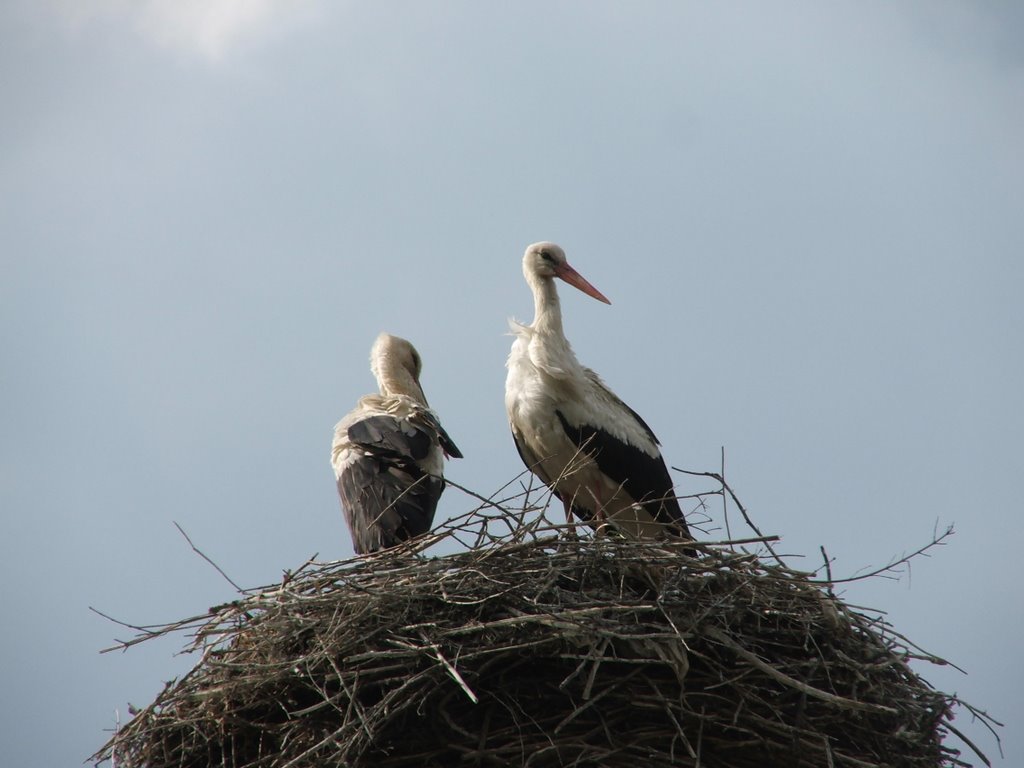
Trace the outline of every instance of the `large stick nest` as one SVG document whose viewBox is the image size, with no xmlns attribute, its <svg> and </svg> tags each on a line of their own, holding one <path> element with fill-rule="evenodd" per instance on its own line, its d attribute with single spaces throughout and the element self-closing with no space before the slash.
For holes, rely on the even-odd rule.
<svg viewBox="0 0 1024 768">
<path fill-rule="evenodd" d="M 539 517 L 525 502 L 519 512 L 490 501 L 413 546 L 337 563 L 308 563 L 275 586 L 245 592 L 243 598 L 182 622 L 146 630 L 120 647 L 175 630 L 190 630 L 200 662 L 121 729 L 93 759 L 115 761 L 118 768 L 304 766 L 713 766 L 732 768 L 775 766 L 968 766 L 944 740 L 958 699 L 936 691 L 907 665 L 910 658 L 945 663 L 919 649 L 879 619 L 853 609 L 835 596 L 828 580 L 790 569 L 773 556 L 744 551 L 753 540 L 700 545 L 699 557 L 688 557 L 680 547 L 608 536 L 578 538 Z M 422 551 L 444 541 L 470 549 L 432 558 Z"/>
</svg>

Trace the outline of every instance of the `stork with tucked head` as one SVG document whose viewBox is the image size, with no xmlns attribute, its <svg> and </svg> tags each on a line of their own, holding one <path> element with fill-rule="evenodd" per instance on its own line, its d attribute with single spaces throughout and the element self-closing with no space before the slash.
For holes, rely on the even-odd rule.
<svg viewBox="0 0 1024 768">
<path fill-rule="evenodd" d="M 422 364 L 418 352 L 407 340 L 381 332 L 371 349 L 371 369 L 377 380 L 380 393 L 363 396 L 355 408 L 336 425 L 332 447 L 332 461 L 343 511 L 351 533 L 355 552 L 363 554 L 394 546 L 430 530 L 438 501 L 444 488 L 443 456 L 461 458 L 462 455 L 429 407 L 419 380 Z"/>
<path fill-rule="evenodd" d="M 540 478 L 563 503 L 568 522 L 576 515 L 596 528 L 605 523 L 626 534 L 641 538 L 661 538 L 667 535 L 692 539 L 654 433 L 642 418 L 605 386 L 597 374 L 579 363 L 563 331 L 560 303 L 554 280 L 558 278 L 607 305 L 610 301 L 567 263 L 563 249 L 548 241 L 528 246 L 523 259 L 523 272 L 534 296 L 535 316 L 531 325 L 510 321 L 515 338 L 508 358 L 505 403 L 515 444 L 526 466 Z"/>
</svg>

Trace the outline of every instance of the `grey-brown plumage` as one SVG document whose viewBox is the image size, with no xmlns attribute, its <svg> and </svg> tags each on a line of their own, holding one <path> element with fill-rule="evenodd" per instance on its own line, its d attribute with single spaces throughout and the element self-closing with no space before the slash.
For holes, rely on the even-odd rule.
<svg viewBox="0 0 1024 768">
<path fill-rule="evenodd" d="M 336 425 L 332 449 L 332 461 L 343 511 L 357 553 L 363 554 L 394 546 L 430 530 L 438 501 L 444 488 L 443 471 L 444 456 L 462 458 L 460 452 L 430 409 L 420 384 L 421 360 L 411 342 L 382 332 L 371 350 L 371 369 L 377 378 L 380 393 L 367 395 Z"/>
</svg>

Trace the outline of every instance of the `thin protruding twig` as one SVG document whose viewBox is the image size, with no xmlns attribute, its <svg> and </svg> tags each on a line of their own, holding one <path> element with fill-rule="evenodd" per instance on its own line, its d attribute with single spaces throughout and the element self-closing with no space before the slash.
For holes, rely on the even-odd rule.
<svg viewBox="0 0 1024 768">
<path fill-rule="evenodd" d="M 732 540 L 728 511 L 727 496 L 725 492 L 726 486 L 723 479 L 722 484 L 722 495 L 723 515 L 727 538 Z M 720 448 L 720 473 L 722 478 L 725 478 L 725 449 L 722 445 Z"/>
<path fill-rule="evenodd" d="M 857 574 L 853 576 L 841 578 L 833 578 L 829 568 L 826 580 L 814 579 L 809 579 L 810 583 L 819 585 L 830 584 L 837 584 L 858 581 L 884 575 L 894 571 L 900 566 L 908 563 L 914 558 L 921 556 L 927 556 L 928 551 L 937 546 L 942 546 L 947 538 L 956 532 L 951 524 L 942 534 L 933 537 L 932 541 L 912 552 L 891 561 L 886 565 L 867 572 Z"/>
<path fill-rule="evenodd" d="M 830 559 L 823 544 L 819 548 L 823 558 L 823 567 L 825 568 L 827 579 L 827 584 L 828 592 L 832 595 L 832 586 L 834 582 L 833 579 Z"/>
<path fill-rule="evenodd" d="M 764 535 L 760 529 L 753 523 L 746 509 L 740 501 L 734 491 L 727 483 L 725 479 L 721 474 L 712 472 L 700 472 L 687 470 L 675 467 L 672 467 L 673 470 L 694 476 L 702 476 L 711 478 L 719 482 L 728 493 L 740 511 L 745 521 L 752 530 L 759 536 L 763 537 Z M 764 544 L 772 556 L 780 565 L 785 566 L 784 562 L 775 551 L 769 543 Z"/>
<path fill-rule="evenodd" d="M 216 569 L 218 573 L 234 587 L 237 592 L 244 593 L 243 589 L 225 573 L 223 569 L 204 553 L 198 549 L 186 532 L 175 520 L 174 525 L 186 540 L 194 552 L 205 560 Z"/>
</svg>

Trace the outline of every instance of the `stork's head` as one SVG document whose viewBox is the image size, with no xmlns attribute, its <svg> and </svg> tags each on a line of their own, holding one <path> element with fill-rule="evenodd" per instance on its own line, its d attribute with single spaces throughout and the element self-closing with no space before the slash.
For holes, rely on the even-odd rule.
<svg viewBox="0 0 1024 768">
<path fill-rule="evenodd" d="M 405 339 L 383 332 L 377 338 L 371 350 L 371 370 L 376 378 L 382 394 L 387 395 L 403 394 L 420 401 L 426 406 L 427 402 L 418 378 L 422 370 L 422 362 L 419 354 L 413 345 Z"/>
<path fill-rule="evenodd" d="M 554 243 L 543 241 L 528 246 L 524 255 L 523 264 L 523 270 L 528 282 L 532 279 L 547 279 L 558 278 L 596 299 L 607 304 L 612 303 L 568 263 L 563 249 Z"/>
</svg>

